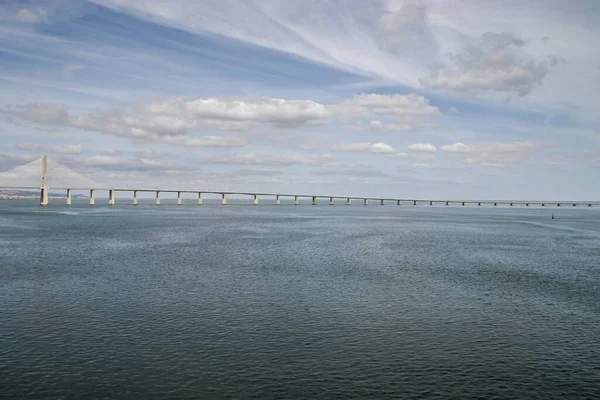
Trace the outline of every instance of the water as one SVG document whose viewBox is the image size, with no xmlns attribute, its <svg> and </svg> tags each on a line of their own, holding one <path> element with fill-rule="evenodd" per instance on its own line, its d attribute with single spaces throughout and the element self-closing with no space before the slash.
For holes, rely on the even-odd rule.
<svg viewBox="0 0 600 400">
<path fill-rule="evenodd" d="M 88 206 L 82 203 L 41 209 L 32 202 L 0 201 L 0 393 L 6 398 L 309 398 L 314 399 L 383 398 L 512 398 L 533 399 L 600 398 L 600 209 L 378 206 L 242 205 L 194 205 Z"/>
</svg>

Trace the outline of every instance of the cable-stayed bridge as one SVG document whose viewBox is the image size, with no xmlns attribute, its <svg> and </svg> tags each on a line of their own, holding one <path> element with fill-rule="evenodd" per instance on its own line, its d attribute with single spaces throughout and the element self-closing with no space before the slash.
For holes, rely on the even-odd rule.
<svg viewBox="0 0 600 400">
<path fill-rule="evenodd" d="M 325 199 L 332 206 L 338 199 L 343 204 L 351 205 L 353 200 L 368 206 L 369 201 L 383 205 L 387 204 L 431 205 L 440 205 L 513 206 L 558 206 L 585 206 L 589 207 L 600 206 L 600 201 L 588 201 L 538 200 L 534 201 L 520 200 L 427 199 L 329 195 L 321 194 L 263 192 L 235 191 L 222 191 L 194 189 L 118 188 L 96 182 L 85 176 L 57 163 L 49 163 L 45 155 L 40 159 L 15 168 L 6 172 L 0 173 L 0 189 L 33 190 L 40 190 L 40 206 L 49 206 L 49 190 L 61 190 L 66 192 L 66 205 L 72 205 L 72 191 L 89 191 L 89 205 L 95 205 L 97 191 L 104 191 L 108 193 L 108 204 L 113 206 L 116 202 L 116 193 L 121 192 L 132 193 L 132 205 L 139 205 L 139 193 L 154 192 L 156 205 L 161 205 L 161 193 L 177 193 L 177 205 L 183 204 L 183 194 L 197 194 L 197 205 L 203 205 L 203 195 L 208 194 L 221 196 L 221 204 L 227 205 L 227 195 L 238 195 L 251 197 L 253 205 L 259 204 L 259 197 L 265 197 L 275 199 L 275 204 L 280 205 L 282 198 L 293 198 L 295 206 L 299 204 L 301 198 L 309 198 L 312 205 L 317 205 L 319 199 Z M 41 181 L 40 187 L 31 183 L 36 180 Z"/>
</svg>

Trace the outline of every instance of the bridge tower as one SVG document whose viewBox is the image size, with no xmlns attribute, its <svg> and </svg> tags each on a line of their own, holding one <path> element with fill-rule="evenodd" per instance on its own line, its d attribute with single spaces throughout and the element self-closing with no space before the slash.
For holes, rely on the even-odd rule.
<svg viewBox="0 0 600 400">
<path fill-rule="evenodd" d="M 47 206 L 48 204 L 48 196 L 47 173 L 47 156 L 44 155 L 42 158 L 42 181 L 40 197 L 40 206 Z"/>
</svg>

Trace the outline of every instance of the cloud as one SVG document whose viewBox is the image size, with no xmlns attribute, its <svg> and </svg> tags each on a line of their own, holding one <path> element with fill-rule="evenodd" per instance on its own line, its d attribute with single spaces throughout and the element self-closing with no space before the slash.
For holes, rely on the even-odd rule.
<svg viewBox="0 0 600 400">
<path fill-rule="evenodd" d="M 472 145 L 466 145 L 460 142 L 450 145 L 446 145 L 441 148 L 446 152 L 458 155 L 468 156 L 463 161 L 468 164 L 479 164 L 484 166 L 497 167 L 501 167 L 510 164 L 525 162 L 529 157 L 530 152 L 539 147 L 539 144 L 531 142 L 516 142 L 495 142 Z"/>
<path fill-rule="evenodd" d="M 86 68 L 84 65 L 76 64 L 65 64 L 61 69 L 62 73 L 67 76 L 71 75 L 76 72 L 80 71 Z"/>
<path fill-rule="evenodd" d="M 181 146 L 204 147 L 241 147 L 248 144 L 247 140 L 236 137 L 212 136 L 193 137 L 181 136 L 167 136 L 162 138 L 161 142 L 163 142 L 172 145 Z"/>
<path fill-rule="evenodd" d="M 7 106 L 0 110 L 4 113 L 14 115 L 26 120 L 40 123 L 51 124 L 69 124 L 69 116 L 66 105 L 62 104 L 27 104 L 23 105 Z"/>
<path fill-rule="evenodd" d="M 428 143 L 426 144 L 420 143 L 415 144 L 411 145 L 407 148 L 411 151 L 418 152 L 435 152 L 437 151 L 437 147 L 433 145 Z"/>
<path fill-rule="evenodd" d="M 435 41 L 428 19 L 427 7 L 423 5 L 408 4 L 404 4 L 399 10 L 385 13 L 379 19 L 377 23 L 378 42 L 381 48 L 393 53 L 400 54 L 409 52 L 420 52 L 430 49 L 434 47 Z"/>
<path fill-rule="evenodd" d="M 331 146 L 331 150 L 337 151 L 356 152 L 381 153 L 395 153 L 396 151 L 394 148 L 384 143 L 378 142 L 380 143 L 364 143 L 342 144 L 336 144 Z"/>
<path fill-rule="evenodd" d="M 19 10 L 15 17 L 19 21 L 26 23 L 47 22 L 47 14 L 42 8 L 38 8 L 34 10 L 24 9 Z"/>
<path fill-rule="evenodd" d="M 374 130 L 387 131 L 405 131 L 411 129 L 412 125 L 408 124 L 396 123 L 387 123 L 380 120 L 373 120 L 369 123 L 369 127 Z"/>
<path fill-rule="evenodd" d="M 418 160 L 425 161 L 429 161 L 437 159 L 435 154 L 419 154 L 402 152 L 400 153 L 395 154 L 391 157 L 396 158 L 405 158 Z"/>
<path fill-rule="evenodd" d="M 451 145 L 446 145 L 442 146 L 442 149 L 447 152 L 458 153 L 464 153 L 469 151 L 469 146 L 465 145 L 464 143 L 458 142 Z"/>
<path fill-rule="evenodd" d="M 79 145 L 67 145 L 63 146 L 57 145 L 53 146 L 45 145 L 38 145 L 31 143 L 16 143 L 15 147 L 22 150 L 33 151 L 41 151 L 46 153 L 63 154 L 80 154 L 84 152 L 83 146 Z"/>
<path fill-rule="evenodd" d="M 205 157 L 203 161 L 206 163 L 219 164 L 254 165 L 279 165 L 283 166 L 288 165 L 296 165 L 333 166 L 337 166 L 337 163 L 332 155 L 327 154 L 307 156 L 295 155 L 281 155 L 261 154 L 250 153 L 246 154 L 240 154 L 220 156 L 215 156 Z"/>
<path fill-rule="evenodd" d="M 244 123 L 247 128 L 257 123 L 271 124 L 282 127 L 292 127 L 304 125 L 321 125 L 329 122 L 331 115 L 324 105 L 308 100 L 289 100 L 267 97 L 254 100 L 245 100 L 233 98 L 204 98 L 188 101 L 181 98 L 171 98 L 164 101 L 149 103 L 146 108 L 147 112 L 152 115 L 175 116 L 179 118 L 212 121 L 214 127 L 217 127 L 219 122 L 233 122 Z"/>
<path fill-rule="evenodd" d="M 359 94 L 345 101 L 333 109 L 342 112 L 350 112 L 360 117 L 371 114 L 388 116 L 392 117 L 438 115 L 440 113 L 438 108 L 429 104 L 429 100 L 422 96 L 415 94 L 391 94 L 387 95 L 377 94 Z"/>
<path fill-rule="evenodd" d="M 537 86 L 541 84 L 548 71 L 549 62 L 544 61 L 538 62 L 527 58 L 518 51 L 526 42 L 509 33 L 499 33 L 487 32 L 482 35 L 479 45 L 468 47 L 464 53 L 450 55 L 450 59 L 455 66 L 444 66 L 432 69 L 430 75 L 419 79 L 420 83 L 427 89 L 442 89 L 460 92 L 475 92 L 487 91 L 512 93 L 522 96 L 526 96 Z"/>
</svg>

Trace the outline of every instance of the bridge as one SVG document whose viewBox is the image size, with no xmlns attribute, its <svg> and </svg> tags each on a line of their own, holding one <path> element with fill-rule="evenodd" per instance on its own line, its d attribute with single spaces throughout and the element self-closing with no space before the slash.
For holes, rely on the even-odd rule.
<svg viewBox="0 0 600 400">
<path fill-rule="evenodd" d="M 458 200 L 394 198 L 351 196 L 302 194 L 237 191 L 194 190 L 129 188 L 91 187 L 52 187 L 52 190 L 62 190 L 66 192 L 66 205 L 72 205 L 72 191 L 89 191 L 89 203 L 92 207 L 95 203 L 96 192 L 105 190 L 108 194 L 108 205 L 114 205 L 116 201 L 116 192 L 123 192 L 132 193 L 132 205 L 139 205 L 138 193 L 151 192 L 155 194 L 155 205 L 161 205 L 161 193 L 177 193 L 177 205 L 183 205 L 183 193 L 190 193 L 197 194 L 197 205 L 203 205 L 203 194 L 211 194 L 221 196 L 221 205 L 227 205 L 227 195 L 239 195 L 251 197 L 254 205 L 259 205 L 259 197 L 267 197 L 274 198 L 276 206 L 281 204 L 281 198 L 294 198 L 294 204 L 298 206 L 300 198 L 310 198 L 313 205 L 317 205 L 318 199 L 327 199 L 330 205 L 334 205 L 336 200 L 342 200 L 346 205 L 351 205 L 353 200 L 362 201 L 363 205 L 368 205 L 371 200 L 385 206 L 386 202 L 398 205 L 407 204 L 415 206 L 422 204 L 432 206 L 438 204 L 449 205 L 504 206 L 558 206 L 584 206 L 591 207 L 600 205 L 600 201 L 529 201 L 521 200 L 517 201 L 511 200 Z M 48 196 L 50 188 L 47 183 L 47 159 L 45 155 L 42 159 L 42 182 L 41 187 L 35 186 L 0 186 L 1 189 L 29 190 L 40 190 L 40 206 L 49 206 Z"/>
</svg>

